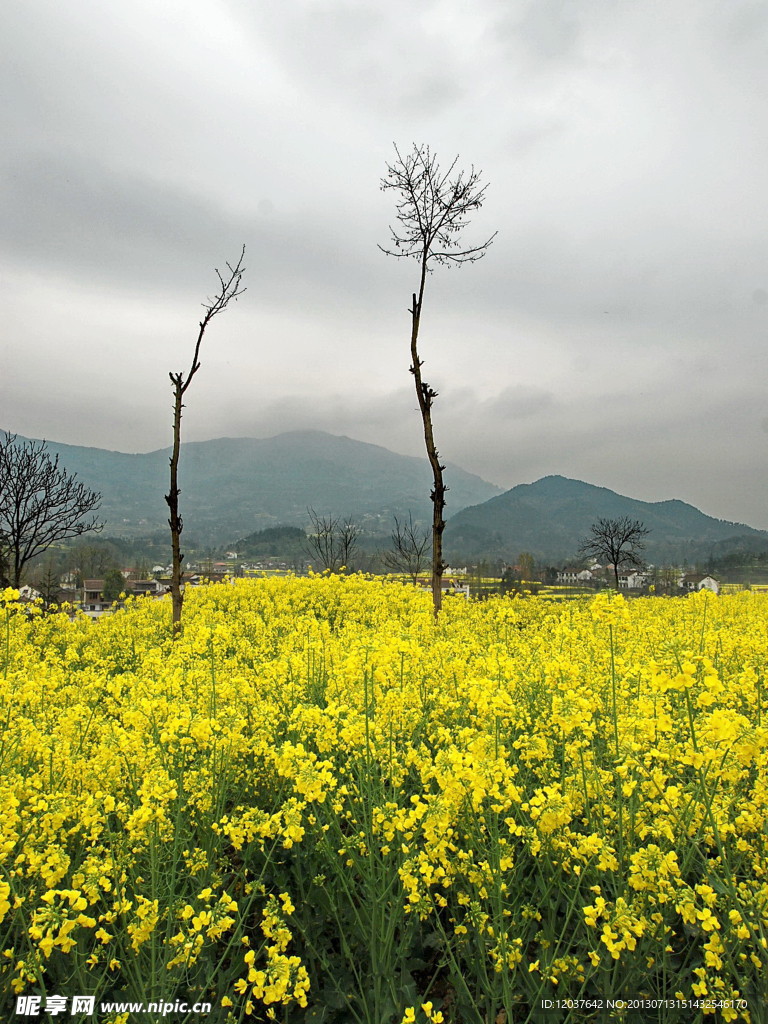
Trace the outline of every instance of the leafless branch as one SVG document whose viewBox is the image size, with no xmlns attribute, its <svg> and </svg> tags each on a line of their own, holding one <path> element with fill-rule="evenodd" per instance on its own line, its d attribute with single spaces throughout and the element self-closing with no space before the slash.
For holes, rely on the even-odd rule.
<svg viewBox="0 0 768 1024">
<path fill-rule="evenodd" d="M 0 546 L 3 550 L 2 562 L 5 567 L 4 571 L 14 587 L 19 587 L 27 563 L 55 543 L 91 531 L 99 531 L 102 527 L 93 513 L 99 508 L 102 496 L 78 481 L 59 465 L 59 456 L 51 457 L 44 442 L 28 441 L 18 445 L 16 436 L 6 432 L 0 439 Z"/>
<path fill-rule="evenodd" d="M 352 568 L 357 551 L 360 530 L 350 515 L 344 519 L 330 514 L 323 516 L 318 513 L 310 506 L 307 511 L 311 522 L 311 529 L 307 538 L 305 550 L 308 557 L 331 572 L 337 572 L 344 568 L 349 572 Z"/>
<path fill-rule="evenodd" d="M 482 258 L 498 232 L 479 245 L 462 249 L 460 235 L 468 223 L 470 214 L 480 209 L 484 201 L 487 185 L 480 187 L 481 174 L 472 167 L 467 177 L 462 171 L 451 181 L 451 176 L 459 157 L 454 159 L 447 171 L 443 173 L 428 146 L 414 144 L 411 153 L 403 157 L 396 145 L 397 162 L 387 165 L 387 176 L 381 180 L 381 190 L 395 189 L 403 197 L 396 203 L 399 231 L 389 225 L 394 248 L 378 247 L 387 254 L 399 257 L 411 257 L 424 262 L 430 272 L 429 261 L 442 264 L 473 262 Z"/>
<path fill-rule="evenodd" d="M 429 562 L 430 530 L 420 530 L 414 523 L 412 514 L 409 510 L 407 522 L 401 521 L 394 515 L 395 527 L 391 535 L 393 548 L 382 553 L 382 561 L 391 572 L 408 574 L 415 585 L 421 571 Z"/>
<path fill-rule="evenodd" d="M 180 452 L 180 435 L 183 404 L 182 400 L 195 374 L 200 369 L 199 353 L 205 331 L 214 317 L 226 309 L 230 302 L 235 301 L 246 290 L 240 286 L 245 269 L 243 263 L 245 251 L 244 245 L 239 258 L 234 267 L 227 262 L 227 274 L 223 274 L 216 268 L 216 273 L 221 287 L 215 297 L 204 303 L 205 315 L 200 322 L 190 370 L 185 378 L 181 372 L 169 372 L 174 394 L 173 447 L 170 459 L 170 487 L 165 499 L 169 507 L 169 524 L 172 542 L 172 571 L 171 588 L 174 638 L 180 636 L 183 595 L 181 587 L 181 566 L 183 555 L 180 550 L 180 538 L 183 528 L 183 521 L 178 509 L 178 500 L 180 492 L 178 485 L 178 467 Z"/>
<path fill-rule="evenodd" d="M 220 283 L 220 288 L 215 297 L 209 299 L 202 305 L 206 311 L 205 315 L 199 324 L 199 331 L 190 370 L 185 380 L 178 374 L 170 374 L 171 379 L 175 384 L 177 377 L 181 384 L 181 390 L 182 396 L 188 388 L 192 378 L 200 367 L 199 358 L 199 352 L 203 336 L 211 320 L 219 313 L 225 310 L 231 301 L 235 300 L 248 289 L 241 287 L 242 278 L 245 271 L 243 264 L 245 252 L 245 246 L 243 246 L 238 262 L 233 268 L 227 261 L 228 277 L 223 276 L 219 269 L 215 267 L 215 271 Z"/>
<path fill-rule="evenodd" d="M 590 527 L 591 536 L 582 541 L 579 548 L 580 555 L 607 559 L 613 566 L 616 590 L 619 586 L 618 576 L 620 569 L 635 568 L 642 568 L 643 564 L 640 554 L 644 548 L 644 539 L 650 532 L 641 521 L 626 516 L 615 519 L 601 518 Z"/>
</svg>

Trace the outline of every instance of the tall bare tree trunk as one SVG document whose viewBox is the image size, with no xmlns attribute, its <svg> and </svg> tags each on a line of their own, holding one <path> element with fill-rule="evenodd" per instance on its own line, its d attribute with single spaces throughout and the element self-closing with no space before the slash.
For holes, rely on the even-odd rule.
<svg viewBox="0 0 768 1024">
<path fill-rule="evenodd" d="M 417 344 L 427 268 L 426 253 L 422 264 L 419 295 L 413 294 L 411 349 L 412 364 L 409 371 L 414 375 L 418 401 L 422 417 L 426 448 L 433 475 L 433 488 L 430 495 L 433 505 L 432 540 L 432 587 L 434 614 L 436 619 L 442 607 L 442 578 L 445 566 L 442 556 L 442 537 L 445 526 L 443 514 L 445 506 L 445 493 L 447 489 L 444 484 L 443 473 L 445 466 L 441 464 L 434 440 L 431 413 L 433 401 L 437 394 L 422 378 L 421 371 L 422 362 L 418 356 Z"/>
<path fill-rule="evenodd" d="M 387 167 L 387 176 L 380 182 L 383 190 L 394 189 L 400 196 L 396 206 L 399 229 L 389 227 L 394 248 L 378 247 L 389 256 L 418 259 L 421 272 L 418 296 L 413 293 L 410 373 L 414 375 L 427 452 L 433 475 L 433 488 L 430 495 L 433 505 L 432 542 L 432 588 L 435 619 L 440 612 L 442 601 L 442 577 L 446 566 L 442 557 L 442 537 L 445 526 L 444 515 L 446 489 L 443 478 L 443 469 L 434 441 L 431 408 L 437 393 L 422 378 L 417 345 L 426 276 L 431 259 L 437 266 L 479 261 L 493 241 L 494 234 L 479 246 L 463 248 L 459 236 L 470 214 L 482 206 L 486 186 L 479 188 L 480 174 L 472 170 L 467 177 L 461 172 L 451 179 L 458 157 L 452 163 L 446 173 L 442 173 L 428 146 L 413 145 L 412 153 L 403 157 L 395 145 L 397 161 Z"/>
<path fill-rule="evenodd" d="M 169 521 L 172 543 L 172 579 L 171 583 L 173 640 L 177 640 L 181 635 L 181 618 L 183 601 L 181 564 L 183 556 L 180 550 L 180 536 L 183 529 L 183 522 L 178 510 L 178 499 L 180 492 L 178 485 L 178 467 L 180 451 L 180 437 L 183 397 L 193 378 L 200 367 L 199 356 L 202 340 L 210 321 L 242 293 L 241 280 L 245 269 L 242 265 L 245 251 L 244 245 L 239 260 L 234 267 L 226 263 L 230 275 L 226 278 L 216 269 L 220 287 L 218 294 L 205 307 L 205 315 L 199 323 L 199 330 L 190 369 L 186 377 L 181 373 L 169 373 L 174 392 L 173 447 L 170 462 L 170 487 L 165 499 L 169 507 Z"/>
<path fill-rule="evenodd" d="M 182 410 L 182 382 L 181 375 L 170 375 L 174 385 L 173 449 L 170 461 L 170 489 L 165 499 L 169 507 L 169 526 L 171 531 L 172 549 L 172 573 L 171 586 L 173 634 L 175 639 L 180 635 L 183 598 L 182 585 L 182 563 L 183 555 L 180 551 L 180 537 L 183 527 L 183 522 L 178 511 L 178 498 L 180 491 L 178 484 L 178 467 L 180 451 L 180 434 Z"/>
</svg>

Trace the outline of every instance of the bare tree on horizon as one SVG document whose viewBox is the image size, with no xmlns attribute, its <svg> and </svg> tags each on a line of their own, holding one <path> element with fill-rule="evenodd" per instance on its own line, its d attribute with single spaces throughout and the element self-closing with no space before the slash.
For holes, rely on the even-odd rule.
<svg viewBox="0 0 768 1024">
<path fill-rule="evenodd" d="M 615 589 L 619 590 L 619 568 L 642 568 L 644 563 L 639 556 L 644 547 L 644 539 L 650 532 L 641 521 L 625 516 L 615 519 L 607 519 L 601 518 L 590 527 L 591 536 L 583 541 L 579 548 L 580 555 L 590 555 L 596 558 L 604 558 L 613 565 Z"/>
<path fill-rule="evenodd" d="M 93 515 L 101 504 L 101 494 L 88 488 L 59 465 L 59 455 L 51 457 L 44 442 L 28 441 L 18 445 L 16 435 L 5 432 L 0 437 L 0 585 L 6 582 L 15 588 L 19 588 L 27 563 L 57 542 L 92 531 L 100 531 L 102 526 Z"/>
<path fill-rule="evenodd" d="M 446 171 L 442 171 L 428 146 L 413 144 L 412 151 L 403 157 L 395 144 L 396 162 L 387 165 L 387 176 L 381 180 L 381 190 L 393 189 L 400 195 L 396 204 L 398 228 L 390 228 L 394 249 L 379 247 L 386 254 L 398 257 L 412 257 L 420 263 L 419 291 L 413 293 L 411 309 L 411 365 L 423 426 L 427 453 L 433 475 L 433 488 L 430 495 L 433 505 L 432 542 L 432 585 L 434 613 L 437 619 L 442 603 L 441 581 L 446 565 L 442 557 L 442 537 L 445 526 L 444 514 L 446 488 L 443 477 L 444 469 L 434 439 L 431 409 L 438 394 L 422 377 L 421 370 L 423 363 L 418 354 L 418 340 L 427 272 L 432 273 L 433 264 L 448 266 L 477 261 L 484 256 L 496 233 L 478 246 L 463 249 L 459 235 L 468 222 L 468 216 L 482 207 L 487 185 L 479 187 L 480 174 L 472 168 L 466 178 L 463 171 L 451 178 L 458 161 L 458 155 Z"/>
<path fill-rule="evenodd" d="M 422 531 L 417 527 L 413 520 L 412 514 L 409 510 L 407 522 L 401 521 L 394 515 L 395 527 L 391 534 L 392 548 L 382 554 L 381 559 L 385 567 L 396 573 L 404 573 L 410 577 L 415 585 L 422 568 L 428 563 L 429 557 L 427 553 L 431 534 L 428 530 Z"/>
<path fill-rule="evenodd" d="M 190 370 L 185 378 L 181 372 L 169 374 L 174 394 L 173 447 L 170 462 L 170 488 L 165 500 L 169 507 L 169 524 L 172 542 L 172 575 L 171 584 L 173 635 L 176 640 L 181 633 L 181 616 L 183 600 L 181 567 L 183 556 L 180 550 L 180 538 L 183 528 L 183 522 L 178 509 L 178 499 L 180 492 L 178 484 L 178 467 L 180 451 L 180 435 L 183 398 L 195 374 L 200 368 L 199 355 L 202 339 L 209 324 L 216 315 L 226 309 L 230 301 L 235 300 L 246 290 L 240 286 L 244 271 L 243 262 L 245 251 L 244 245 L 238 261 L 234 267 L 227 263 L 228 277 L 215 270 L 221 288 L 214 298 L 203 304 L 206 313 L 199 324 L 199 329 Z"/>
<path fill-rule="evenodd" d="M 305 551 L 308 556 L 320 562 L 325 569 L 335 573 L 343 569 L 350 571 L 358 549 L 359 528 L 350 515 L 343 519 L 330 513 L 326 516 L 321 515 L 311 506 L 307 509 L 312 528 L 306 538 Z"/>
</svg>

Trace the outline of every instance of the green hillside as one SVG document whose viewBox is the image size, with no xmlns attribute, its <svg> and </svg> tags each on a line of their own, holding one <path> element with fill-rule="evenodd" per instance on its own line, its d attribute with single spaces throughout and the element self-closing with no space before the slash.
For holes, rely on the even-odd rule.
<svg viewBox="0 0 768 1024">
<path fill-rule="evenodd" d="M 208 542 L 229 543 L 255 531 L 280 524 L 300 526 L 308 525 L 307 505 L 321 512 L 355 516 L 366 530 L 389 533 L 393 513 L 406 515 L 408 510 L 425 521 L 431 518 L 431 472 L 426 459 L 399 455 L 382 447 L 319 431 L 295 431 L 264 439 L 228 438 L 182 444 L 179 475 L 181 489 L 180 508 L 187 533 Z M 88 486 L 103 493 L 100 515 L 106 520 L 105 532 L 115 535 L 135 536 L 166 527 L 168 511 L 163 497 L 168 488 L 170 447 L 141 455 L 48 442 L 49 451 L 60 456 L 60 463 Z M 448 515 L 500 493 L 500 488 L 451 464 L 446 471 L 449 493 Z"/>
<path fill-rule="evenodd" d="M 732 550 L 768 550 L 768 532 L 711 517 L 680 500 L 646 502 L 623 496 L 609 489 L 559 476 L 547 476 L 531 484 L 520 485 L 481 504 L 466 508 L 456 514 L 446 526 L 445 543 L 448 558 L 455 561 L 461 558 L 498 557 L 513 561 L 521 551 L 530 551 L 539 563 L 559 563 L 575 557 L 580 541 L 587 536 L 591 524 L 599 518 L 631 517 L 642 521 L 651 532 L 647 539 L 645 553 L 648 560 L 657 563 L 687 561 L 691 563 Z"/>
</svg>

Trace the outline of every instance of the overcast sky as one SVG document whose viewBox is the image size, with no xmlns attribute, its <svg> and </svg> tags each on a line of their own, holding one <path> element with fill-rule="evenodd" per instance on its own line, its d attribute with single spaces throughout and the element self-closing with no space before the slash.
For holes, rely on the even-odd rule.
<svg viewBox="0 0 768 1024">
<path fill-rule="evenodd" d="M 417 283 L 417 263 L 383 256 L 395 200 L 378 185 L 397 146 L 428 142 L 442 162 L 481 169 L 488 188 L 485 205 L 464 235 L 469 244 L 499 232 L 483 261 L 430 276 L 422 319 L 423 376 L 438 390 L 434 433 L 443 457 L 506 487 L 560 472 L 646 500 L 680 497 L 713 515 L 768 529 L 768 4 L 734 0 L 416 0 L 126 0 L 27 1 L 2 5 L 0 267 L 2 278 L 0 427 L 37 438 L 137 452 L 164 447 L 172 441 L 169 371 L 188 370 L 202 301 L 216 290 L 215 270 L 246 247 L 246 294 L 211 325 L 185 409 L 183 440 L 269 435 L 296 428 L 319 428 L 420 456 L 424 445 L 409 366 L 409 298 Z"/>
</svg>

